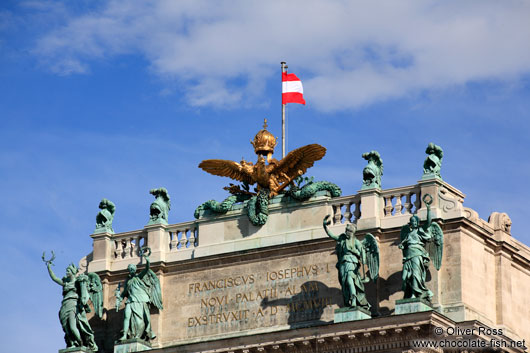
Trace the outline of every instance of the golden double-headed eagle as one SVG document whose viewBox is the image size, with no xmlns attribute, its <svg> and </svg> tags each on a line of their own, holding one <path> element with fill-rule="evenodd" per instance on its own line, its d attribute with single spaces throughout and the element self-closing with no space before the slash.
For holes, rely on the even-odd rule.
<svg viewBox="0 0 530 353">
<path fill-rule="evenodd" d="M 272 197 L 278 194 L 296 178 L 304 174 L 308 168 L 312 167 L 315 161 L 322 159 L 326 152 L 325 148 L 317 144 L 311 144 L 296 149 L 287 154 L 284 158 L 279 161 L 272 157 L 276 143 L 276 139 L 271 133 L 267 131 L 267 122 L 265 118 L 265 123 L 262 130 L 257 133 L 253 141 L 251 142 L 258 157 L 256 164 L 243 160 L 239 163 L 228 160 L 212 159 L 202 161 L 198 166 L 212 175 L 223 176 L 246 183 L 249 185 L 257 184 L 257 192 L 261 189 L 268 189 L 270 192 L 269 196 Z"/>
</svg>

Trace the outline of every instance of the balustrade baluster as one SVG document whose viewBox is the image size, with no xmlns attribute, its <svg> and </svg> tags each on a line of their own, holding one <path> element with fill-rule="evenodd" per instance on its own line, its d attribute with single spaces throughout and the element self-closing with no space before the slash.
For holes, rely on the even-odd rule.
<svg viewBox="0 0 530 353">
<path fill-rule="evenodd" d="M 392 215 L 393 208 L 392 203 L 393 196 L 391 195 L 384 198 L 385 200 L 385 205 L 384 209 L 385 213 L 385 217 L 388 217 Z"/>
<path fill-rule="evenodd" d="M 405 209 L 405 214 L 409 214 L 413 213 L 411 211 L 413 205 L 412 205 L 411 201 L 412 193 L 409 193 L 404 196 L 406 196 L 405 205 L 404 203 Z"/>
<path fill-rule="evenodd" d="M 180 245 L 179 249 L 185 249 L 188 241 L 188 229 L 184 229 L 182 232 L 182 235 L 180 241 Z"/>
<path fill-rule="evenodd" d="M 415 193 L 415 197 L 416 196 L 414 204 L 416 208 L 415 211 L 416 212 L 420 209 L 421 205 L 421 194 L 419 190 Z"/>
<path fill-rule="evenodd" d="M 170 232 L 170 249 L 171 251 L 175 251 L 177 249 L 178 241 L 178 235 L 176 231 L 174 232 Z"/>
<path fill-rule="evenodd" d="M 354 203 L 355 207 L 354 213 L 355 221 L 357 221 L 361 216 L 361 204 L 360 200 Z"/>
<path fill-rule="evenodd" d="M 196 240 L 195 237 L 195 228 L 191 228 L 190 231 L 188 241 L 188 247 L 194 247 L 195 245 Z"/>
<path fill-rule="evenodd" d="M 402 213 L 403 212 L 401 212 L 403 208 L 401 199 L 403 195 L 399 194 L 398 194 L 396 198 L 396 203 L 394 207 L 394 215 L 398 215 Z"/>
<path fill-rule="evenodd" d="M 334 210 L 334 215 L 333 224 L 341 223 L 342 217 L 342 212 L 341 207 L 342 209 L 343 204 L 341 204 L 333 206 Z"/>
<path fill-rule="evenodd" d="M 123 258 L 127 258 L 130 257 L 130 243 L 128 238 L 122 240 L 123 252 Z"/>
<path fill-rule="evenodd" d="M 346 206 L 344 216 L 345 223 L 351 223 L 351 219 L 352 215 L 351 210 L 352 203 L 351 202 L 344 205 Z"/>
</svg>

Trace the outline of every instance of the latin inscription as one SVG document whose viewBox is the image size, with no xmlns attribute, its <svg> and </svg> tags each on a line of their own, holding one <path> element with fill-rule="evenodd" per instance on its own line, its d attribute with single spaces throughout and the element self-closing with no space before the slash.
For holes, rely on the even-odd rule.
<svg viewBox="0 0 530 353">
<path fill-rule="evenodd" d="M 318 276 L 329 276 L 329 264 L 311 264 L 275 270 L 265 269 L 261 272 L 216 278 L 206 281 L 188 283 L 188 296 L 192 298 L 198 298 L 199 309 L 196 315 L 187 318 L 187 328 L 203 327 L 222 324 L 227 325 L 244 325 L 252 322 L 267 320 L 274 324 L 291 324 L 295 322 L 315 320 L 321 319 L 324 309 L 334 304 L 330 288 L 318 280 Z"/>
</svg>

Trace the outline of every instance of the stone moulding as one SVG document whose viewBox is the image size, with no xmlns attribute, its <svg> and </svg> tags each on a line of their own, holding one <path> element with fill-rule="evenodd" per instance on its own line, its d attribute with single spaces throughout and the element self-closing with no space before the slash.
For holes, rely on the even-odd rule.
<svg viewBox="0 0 530 353">
<path fill-rule="evenodd" d="M 446 317 L 436 312 L 422 312 L 404 315 L 369 319 L 321 326 L 316 335 L 314 328 L 306 328 L 298 329 L 295 335 L 283 338 L 281 332 L 275 331 L 251 336 L 228 338 L 221 340 L 203 340 L 199 342 L 184 344 L 177 344 L 163 348 L 153 349 L 153 353 L 199 352 L 216 353 L 300 352 L 380 352 L 401 353 L 410 350 L 419 352 L 414 346 L 414 342 L 425 340 L 433 340 L 433 332 L 435 328 L 440 328 L 446 333 L 448 328 L 454 328 L 457 324 Z M 474 320 L 458 324 L 462 329 L 473 329 L 477 333 L 479 327 L 489 327 L 479 322 Z M 486 342 L 499 337 L 491 334 L 469 336 L 473 340 L 482 340 Z M 509 348 L 505 352 L 523 352 L 523 349 Z M 508 342 L 513 341 L 506 337 L 501 337 Z"/>
</svg>

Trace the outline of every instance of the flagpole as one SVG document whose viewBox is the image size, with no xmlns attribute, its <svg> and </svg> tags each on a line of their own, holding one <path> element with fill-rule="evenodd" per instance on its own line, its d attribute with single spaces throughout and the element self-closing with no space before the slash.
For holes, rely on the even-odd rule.
<svg viewBox="0 0 530 353">
<path fill-rule="evenodd" d="M 282 160 L 285 156 L 285 115 L 286 105 L 282 103 Z M 281 62 L 282 75 L 287 72 L 287 71 L 288 65 L 287 67 L 286 62 Z"/>
</svg>

